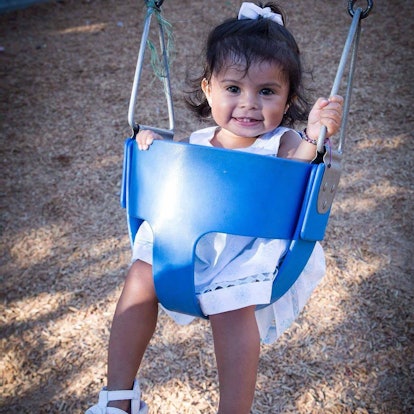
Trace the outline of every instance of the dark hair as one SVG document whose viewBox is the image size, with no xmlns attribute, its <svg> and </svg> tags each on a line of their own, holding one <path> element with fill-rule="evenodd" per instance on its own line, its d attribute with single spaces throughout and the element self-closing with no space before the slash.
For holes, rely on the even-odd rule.
<svg viewBox="0 0 414 414">
<path fill-rule="evenodd" d="M 302 81 L 302 67 L 298 45 L 292 35 L 285 27 L 267 18 L 237 20 L 237 18 L 232 18 L 225 21 L 211 31 L 208 37 L 204 54 L 204 70 L 201 76 L 191 81 L 193 88 L 187 99 L 188 106 L 199 118 L 207 118 L 211 116 L 211 109 L 201 89 L 201 82 L 204 78 L 210 81 L 212 74 L 219 72 L 228 65 L 230 58 L 235 63 L 242 63 L 247 71 L 252 63 L 263 62 L 275 63 L 279 65 L 290 86 L 288 97 L 289 108 L 282 121 L 283 125 L 292 126 L 295 121 L 306 121 L 309 110 L 309 105 L 304 95 Z M 269 2 L 260 7 L 270 7 L 273 13 L 281 14 L 285 25 L 285 17 L 281 8 L 274 3 Z"/>
</svg>

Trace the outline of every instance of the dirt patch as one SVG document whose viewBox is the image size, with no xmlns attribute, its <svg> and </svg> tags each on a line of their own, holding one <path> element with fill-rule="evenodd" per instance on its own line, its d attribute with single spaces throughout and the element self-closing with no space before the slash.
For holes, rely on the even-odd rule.
<svg viewBox="0 0 414 414">
<path fill-rule="evenodd" d="M 1 327 L 2 413 L 81 413 L 96 400 L 100 387 L 105 384 L 107 344 L 111 318 L 131 255 L 123 210 L 118 206 L 124 138 L 128 136 L 127 111 L 144 11 L 143 2 L 106 0 L 67 1 L 54 2 L 0 15 L 1 137 L 1 268 L 2 282 Z M 413 207 L 413 107 L 414 3 L 409 0 L 375 0 L 375 8 L 363 26 L 340 191 L 337 195 L 324 245 L 328 263 L 328 274 L 295 324 L 273 347 L 263 347 L 253 413 L 319 413 L 398 414 L 414 412 L 413 365 Z M 153 413 L 213 413 L 219 396 L 209 323 L 201 321 L 179 328 L 163 315 L 139 375 L 145 398 Z M 314 96 L 328 95 L 351 18 L 346 13 L 347 1 L 329 2 L 318 0 L 311 2 L 282 2 L 313 77 Z M 172 73 L 179 139 L 198 126 L 188 115 L 181 99 L 186 71 L 196 63 L 202 40 L 212 25 L 238 10 L 239 1 L 195 0 L 166 0 L 162 10 L 174 27 L 176 55 Z M 144 104 L 139 116 L 143 123 L 166 124 L 165 104 L 149 69 L 140 95 Z"/>
</svg>

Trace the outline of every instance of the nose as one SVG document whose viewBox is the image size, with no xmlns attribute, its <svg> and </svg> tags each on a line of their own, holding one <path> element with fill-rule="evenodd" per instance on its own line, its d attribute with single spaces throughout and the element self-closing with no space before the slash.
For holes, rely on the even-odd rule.
<svg viewBox="0 0 414 414">
<path fill-rule="evenodd" d="M 256 93 L 252 92 L 246 92 L 241 95 L 240 100 L 240 104 L 239 102 L 240 107 L 250 109 L 256 109 L 260 106 L 258 96 Z"/>
</svg>

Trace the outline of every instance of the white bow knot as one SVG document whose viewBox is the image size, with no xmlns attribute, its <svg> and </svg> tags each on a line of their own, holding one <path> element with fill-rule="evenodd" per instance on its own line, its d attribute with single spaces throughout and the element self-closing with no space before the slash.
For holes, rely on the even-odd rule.
<svg viewBox="0 0 414 414">
<path fill-rule="evenodd" d="M 278 24 L 283 26 L 283 20 L 281 15 L 276 13 L 272 12 L 270 7 L 261 8 L 253 3 L 249 2 L 243 2 L 239 11 L 238 20 L 251 19 L 255 20 L 261 17 L 270 19 Z"/>
</svg>

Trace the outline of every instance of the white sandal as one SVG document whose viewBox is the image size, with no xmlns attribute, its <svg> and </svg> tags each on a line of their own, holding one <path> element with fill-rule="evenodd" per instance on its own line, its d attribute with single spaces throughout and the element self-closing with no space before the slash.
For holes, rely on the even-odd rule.
<svg viewBox="0 0 414 414">
<path fill-rule="evenodd" d="M 120 409 L 113 407 L 107 407 L 108 402 L 112 401 L 123 400 L 131 400 L 131 414 L 148 414 L 148 407 L 141 399 L 141 394 L 138 381 L 134 379 L 133 388 L 134 389 L 130 390 L 108 391 L 105 386 L 100 392 L 98 404 L 88 409 L 84 414 L 129 414 L 124 411 Z"/>
</svg>

